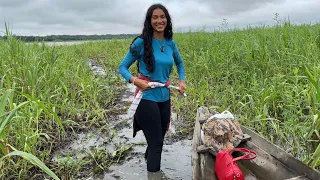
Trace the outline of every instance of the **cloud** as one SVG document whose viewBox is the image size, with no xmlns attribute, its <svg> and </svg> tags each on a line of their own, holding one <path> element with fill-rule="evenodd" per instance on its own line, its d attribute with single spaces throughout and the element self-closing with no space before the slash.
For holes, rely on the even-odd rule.
<svg viewBox="0 0 320 180">
<path fill-rule="evenodd" d="M 13 33 L 21 35 L 38 35 L 61 34 L 101 34 L 140 33 L 147 9 L 152 3 L 159 2 L 163 3 L 169 10 L 172 17 L 174 29 L 186 30 L 190 28 L 195 29 L 203 27 L 217 27 L 222 23 L 223 19 L 227 19 L 229 26 L 245 26 L 250 24 L 265 23 L 273 23 L 274 14 L 279 13 L 281 17 L 289 17 L 291 21 L 301 22 L 320 20 L 320 16 L 316 7 L 320 7 L 320 1 L 316 0 L 271 0 L 267 1 L 263 0 L 227 0 L 164 0 L 160 1 L 150 0 L 119 0 L 115 1 L 107 0 L 12 0 L 0 0 L 0 7 L 1 17 L 3 21 L 0 25 L 0 31 L 4 31 L 4 21 L 8 22 L 10 28 Z"/>
<path fill-rule="evenodd" d="M 229 1 L 221 0 L 217 0 L 213 1 L 207 0 L 207 3 L 212 11 L 217 15 L 227 16 L 228 15 L 235 15 L 240 13 L 244 13 L 252 10 L 262 8 L 267 5 L 270 4 L 276 4 L 276 5 L 280 3 L 285 2 L 285 0 L 268 0 L 270 1 L 262 0 L 240 0 L 242 1 L 236 0 L 227 0 Z M 202 1 L 198 0 L 196 0 L 200 3 Z"/>
<path fill-rule="evenodd" d="M 227 2 L 223 0 L 214 0 L 216 1 L 208 0 L 189 0 L 185 1 L 185 6 L 178 8 L 182 1 L 181 2 L 177 2 L 170 4 L 175 11 L 173 11 L 173 16 L 180 21 L 175 21 L 175 26 L 183 29 L 195 27 L 201 28 L 205 26 L 210 27 L 219 27 L 225 18 L 231 28 L 233 26 L 244 27 L 248 25 L 269 24 L 275 23 L 274 18 L 276 13 L 278 13 L 281 19 L 289 17 L 292 22 L 303 22 L 316 21 L 320 19 L 320 15 L 317 11 L 317 7 L 320 7 L 320 1 L 316 0 L 271 0 L 267 1 L 263 0 L 244 0 L 240 1 L 236 0 L 230 0 Z"/>
<path fill-rule="evenodd" d="M 0 7 L 10 8 L 13 7 L 24 5 L 28 3 L 29 2 L 31 1 L 29 0 L 11 0 L 9 1 L 4 0 L 0 1 Z"/>
</svg>

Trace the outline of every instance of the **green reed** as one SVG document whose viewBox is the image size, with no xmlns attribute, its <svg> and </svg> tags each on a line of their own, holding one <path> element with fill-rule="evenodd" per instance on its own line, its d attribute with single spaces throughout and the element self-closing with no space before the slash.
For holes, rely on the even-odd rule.
<svg viewBox="0 0 320 180">
<path fill-rule="evenodd" d="M 203 105 L 215 108 L 220 111 L 227 109 L 234 113 L 243 125 L 250 127 L 260 134 L 311 166 L 319 169 L 319 143 L 320 139 L 318 114 L 319 108 L 318 100 L 319 95 L 318 76 L 320 51 L 319 37 L 320 25 L 306 25 L 296 26 L 288 23 L 272 27 L 248 28 L 244 30 L 235 29 L 227 32 L 220 32 L 210 33 L 206 32 L 179 34 L 175 36 L 185 61 L 189 96 L 183 101 L 174 100 L 176 104 L 182 104 L 178 106 L 192 125 L 196 108 Z M 313 70 L 314 75 L 308 77 L 305 72 L 305 65 Z"/>
<path fill-rule="evenodd" d="M 57 178 L 47 167 L 55 168 L 58 164 L 54 164 L 50 158 L 53 149 L 58 148 L 61 141 L 67 140 L 73 130 L 94 127 L 100 128 L 101 123 L 107 125 L 109 114 L 106 109 L 112 106 L 115 100 L 115 96 L 119 94 L 119 88 L 114 84 L 120 80 L 115 74 L 108 72 L 106 77 L 95 77 L 92 73 L 88 65 L 88 56 L 95 53 L 89 44 L 68 47 L 48 46 L 41 42 L 37 42 L 29 44 L 24 43 L 19 40 L 14 38 L 7 32 L 7 38 L 4 40 L 0 40 L 0 155 L 0 177 L 6 179 L 24 179 L 34 176 L 42 170 L 52 177 Z M 23 157 L 25 160 L 19 159 L 16 155 Z M 60 174 L 62 172 L 54 172 Z"/>
<path fill-rule="evenodd" d="M 272 142 L 278 145 L 313 168 L 319 169 L 320 148 L 319 143 L 319 95 L 320 25 L 304 25 L 298 26 L 287 23 L 283 23 L 273 27 L 263 26 L 257 28 L 231 29 L 226 32 L 216 32 L 210 33 L 205 31 L 184 33 L 176 33 L 174 38 L 177 43 L 185 63 L 187 82 L 187 98 L 178 99 L 177 93 L 172 93 L 174 110 L 186 119 L 184 129 L 176 130 L 180 132 L 192 132 L 196 109 L 202 105 L 221 111 L 227 109 L 231 111 L 242 124 L 249 127 Z M 62 175 L 75 173 L 81 170 L 81 166 L 90 163 L 93 159 L 71 165 L 55 165 L 50 159 L 52 147 L 66 138 L 66 133 L 84 126 L 88 128 L 92 126 L 100 128 L 107 127 L 109 112 L 111 112 L 120 92 L 118 87 L 124 83 L 117 71 L 118 66 L 127 51 L 132 39 L 124 40 L 111 40 L 68 46 L 47 46 L 43 43 L 26 44 L 13 38 L 0 41 L 0 97 L 5 97 L 6 106 L 0 110 L 1 125 L 6 120 L 0 143 L 1 157 L 11 152 L 15 152 L 12 148 L 36 156 L 57 174 Z M 2 177 L 10 178 L 27 177 L 31 175 L 29 171 L 34 170 L 34 166 L 18 158 L 2 158 L 0 162 Z M 103 78 L 93 76 L 87 64 L 87 58 L 94 58 L 103 66 L 107 75 Z M 111 161 L 102 166 L 100 161 L 105 158 L 99 151 L 93 160 L 101 165 L 97 169 L 107 168 Z M 172 75 L 173 84 L 177 83 L 177 74 L 175 70 Z M 136 74 L 136 67 L 132 66 L 131 70 Z"/>
</svg>

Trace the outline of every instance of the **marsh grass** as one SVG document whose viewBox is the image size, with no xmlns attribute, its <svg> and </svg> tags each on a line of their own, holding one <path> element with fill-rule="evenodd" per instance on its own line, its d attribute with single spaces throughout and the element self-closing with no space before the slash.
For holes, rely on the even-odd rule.
<svg viewBox="0 0 320 180">
<path fill-rule="evenodd" d="M 177 132 L 186 133 L 192 132 L 196 111 L 199 106 L 207 106 L 218 111 L 230 110 L 242 124 L 254 130 L 259 134 L 284 149 L 310 166 L 319 170 L 320 159 L 319 134 L 320 125 L 319 117 L 320 25 L 296 25 L 286 22 L 272 27 L 264 26 L 253 28 L 249 27 L 243 30 L 233 29 L 223 32 L 210 33 L 205 31 L 184 33 L 176 33 L 174 37 L 183 56 L 186 69 L 187 85 L 187 97 L 179 100 L 177 92 L 172 94 L 174 110 L 185 119 L 184 129 L 178 129 Z M 7 104 L 0 109 L 1 114 L 1 124 L 5 124 L 2 129 L 0 148 L 1 157 L 13 151 L 7 144 L 18 150 L 32 154 L 51 168 L 60 177 L 72 177 L 76 173 L 84 170 L 85 166 L 95 162 L 95 171 L 104 170 L 124 154 L 128 147 L 119 147 L 119 151 L 114 152 L 116 157 L 100 150 L 92 151 L 87 158 L 80 162 L 70 159 L 70 163 L 56 164 L 49 159 L 53 149 L 58 147 L 58 142 L 63 142 L 71 131 L 76 131 L 82 128 L 94 127 L 107 129 L 109 114 L 115 112 L 114 106 L 121 92 L 119 88 L 124 82 L 116 72 L 118 66 L 128 49 L 132 39 L 124 40 L 112 40 L 86 43 L 81 45 L 61 46 L 47 46 L 43 43 L 26 44 L 14 38 L 9 38 L 0 41 L 0 96 Z M 2 178 L 24 178 L 36 175 L 28 172 L 37 172 L 34 165 L 15 157 L 2 159 L 0 163 Z M 92 74 L 87 64 L 87 58 L 94 58 L 101 64 L 106 72 L 106 77 L 97 77 Z M 175 70 L 172 75 L 172 83 L 177 84 L 177 74 Z M 136 67 L 132 66 L 131 71 L 136 73 Z M 106 158 L 114 160 L 105 162 Z"/>
<path fill-rule="evenodd" d="M 209 33 L 204 31 L 199 33 L 179 34 L 175 36 L 185 61 L 188 84 L 188 99 L 181 101 L 175 100 L 176 107 L 185 115 L 187 120 L 193 121 L 197 107 L 205 105 L 220 111 L 227 109 L 234 113 L 241 123 L 249 127 L 314 168 L 319 169 L 319 144 L 320 140 L 319 131 L 320 127 L 319 114 L 319 74 L 320 48 L 319 41 L 320 25 L 304 25 L 298 26 L 286 23 L 272 27 L 248 28 L 244 30 L 231 30 L 227 32 L 221 32 Z"/>
<path fill-rule="evenodd" d="M 0 177 L 6 179 L 23 179 L 38 176 L 44 168 L 29 162 L 42 162 L 54 169 L 60 165 L 51 163 L 51 154 L 53 149 L 57 149 L 60 143 L 69 139 L 75 129 L 88 129 L 92 127 L 99 128 L 103 127 L 108 128 L 108 119 L 110 114 L 105 110 L 115 104 L 115 96 L 121 93 L 121 89 L 115 85 L 120 79 L 111 71 L 107 73 L 106 77 L 95 77 L 92 73 L 88 65 L 87 60 L 88 56 L 95 53 L 93 48 L 88 44 L 68 47 L 48 46 L 43 42 L 38 42 L 26 44 L 14 38 L 7 32 L 6 40 L 0 39 L 0 133 L 0 155 L 1 159 L 0 164 L 1 170 Z M 20 155 L 23 157 L 36 157 L 40 161 L 28 161 L 10 155 Z M 59 171 L 54 173 L 62 174 Z"/>
<path fill-rule="evenodd" d="M 176 33 L 174 38 L 183 57 L 186 69 L 188 98 L 179 99 L 177 94 L 173 93 L 173 103 L 175 112 L 183 115 L 189 125 L 177 132 L 191 132 L 197 107 L 204 105 L 221 112 L 226 109 L 230 110 L 239 120 L 242 124 L 254 130 L 262 136 L 281 147 L 313 168 L 319 169 L 319 145 L 320 139 L 319 132 L 320 128 L 319 111 L 319 92 L 320 31 L 320 25 L 294 25 L 287 21 L 278 21 L 277 25 L 272 27 L 267 26 L 255 27 L 249 27 L 245 29 L 232 29 L 210 33 L 205 31 L 184 33 Z M 100 42 L 100 46 L 106 46 L 105 56 L 113 57 L 111 61 L 100 61 L 107 68 L 116 69 L 128 49 L 131 39 L 127 40 L 117 40 L 109 42 Z M 177 83 L 177 74 L 175 70 L 172 77 L 173 83 Z M 136 69 L 133 65 L 131 72 L 136 73 Z M 97 55 L 104 51 L 98 50 Z"/>
</svg>

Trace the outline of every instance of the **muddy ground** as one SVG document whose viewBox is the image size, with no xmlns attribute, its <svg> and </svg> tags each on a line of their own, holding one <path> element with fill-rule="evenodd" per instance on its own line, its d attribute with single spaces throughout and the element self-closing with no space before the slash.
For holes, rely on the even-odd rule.
<svg viewBox="0 0 320 180">
<path fill-rule="evenodd" d="M 135 87 L 130 84 L 128 84 L 123 87 L 124 90 L 122 94 L 116 102 L 115 108 L 119 109 L 118 114 L 114 117 L 109 118 L 113 120 L 109 124 L 110 129 L 108 132 L 95 129 L 77 134 L 75 139 L 63 147 L 57 150 L 54 154 L 59 154 L 59 158 L 53 157 L 52 161 L 62 161 L 69 156 L 73 157 L 75 159 L 80 159 L 84 157 L 94 149 L 100 151 L 107 151 L 115 154 L 124 153 L 123 158 L 119 159 L 118 163 L 113 164 L 110 168 L 98 173 L 94 173 L 94 170 L 88 167 L 88 172 L 83 172 L 75 179 L 93 180 L 93 179 L 116 180 L 139 180 L 162 179 L 186 180 L 191 179 L 191 137 L 175 132 L 184 126 L 184 121 L 175 113 L 173 108 L 171 119 L 171 125 L 169 131 L 166 136 L 162 156 L 161 171 L 157 173 L 148 173 L 146 169 L 146 163 L 144 160 L 144 154 L 146 147 L 146 141 L 142 131 L 138 132 L 135 138 L 133 138 L 132 124 L 132 120 L 127 117 L 127 108 L 131 103 L 133 99 L 133 94 Z M 96 75 L 105 75 L 103 69 L 97 64 L 93 60 L 89 60 L 89 64 L 91 68 Z"/>
</svg>

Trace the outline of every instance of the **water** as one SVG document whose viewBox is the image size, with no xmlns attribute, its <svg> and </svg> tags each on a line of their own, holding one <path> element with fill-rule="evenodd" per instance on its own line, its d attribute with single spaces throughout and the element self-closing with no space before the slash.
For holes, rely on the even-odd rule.
<svg viewBox="0 0 320 180">
<path fill-rule="evenodd" d="M 98 64 L 97 63 L 96 61 L 92 59 L 88 59 L 88 63 L 94 75 L 102 76 L 106 76 L 106 73 L 102 67 Z"/>
<path fill-rule="evenodd" d="M 103 179 L 106 180 L 115 180 L 120 179 L 127 180 L 142 180 L 157 179 L 160 173 L 163 180 L 164 179 L 187 180 L 191 180 L 191 146 L 191 142 L 188 140 L 184 140 L 178 142 L 171 145 L 164 145 L 163 149 L 161 166 L 162 170 L 161 172 L 153 173 L 148 173 L 146 169 L 146 163 L 144 160 L 143 154 L 145 151 L 145 146 L 139 146 L 135 147 L 133 151 L 139 155 L 127 158 L 123 164 L 115 165 L 110 168 L 111 173 L 105 173 Z"/>
<path fill-rule="evenodd" d="M 132 121 L 124 114 L 119 117 L 128 121 L 130 127 L 121 129 L 118 133 L 118 137 L 114 141 L 119 141 L 124 138 L 129 140 L 126 142 L 133 144 L 133 149 L 130 154 L 121 164 L 117 164 L 110 167 L 110 172 L 105 172 L 102 176 L 89 178 L 92 179 L 117 180 L 119 179 L 126 180 L 141 180 L 160 179 L 191 180 L 191 169 L 192 171 L 191 162 L 191 152 L 192 140 L 185 140 L 179 141 L 174 143 L 170 142 L 170 136 L 173 136 L 175 133 L 175 128 L 174 123 L 171 124 L 170 129 L 166 137 L 168 139 L 165 143 L 163 148 L 162 159 L 161 165 L 162 171 L 155 173 L 147 172 L 146 162 L 144 160 L 144 154 L 146 147 L 146 141 L 142 131 L 138 132 L 135 138 L 132 138 Z M 122 97 L 122 101 L 131 102 L 133 99 L 132 93 L 135 91 L 135 87 L 128 83 L 127 90 Z M 177 114 L 173 112 L 171 122 L 174 122 L 178 121 Z"/>
<path fill-rule="evenodd" d="M 118 115 L 116 119 L 112 122 L 110 122 L 110 128 L 117 131 L 114 137 L 111 136 L 112 131 L 108 132 L 90 131 L 77 134 L 77 137 L 72 142 L 58 150 L 53 154 L 60 154 L 51 158 L 54 161 L 63 161 L 67 159 L 66 157 L 70 156 L 79 161 L 83 157 L 84 157 L 94 148 L 107 150 L 112 153 L 115 149 L 115 144 L 132 145 L 132 150 L 127 155 L 119 164 L 115 164 L 110 167 L 108 171 L 98 175 L 94 175 L 90 172 L 86 173 L 89 177 L 81 178 L 87 180 L 92 179 L 111 180 L 115 179 L 130 180 L 170 179 L 181 180 L 191 180 L 192 169 L 191 164 L 191 152 L 192 140 L 183 140 L 179 141 L 175 140 L 175 124 L 180 123 L 176 113 L 172 112 L 171 119 L 172 123 L 166 137 L 165 143 L 163 149 L 161 167 L 162 171 L 155 173 L 147 172 L 146 162 L 144 160 L 144 154 L 146 147 L 146 140 L 142 131 L 138 132 L 134 139 L 133 136 L 132 120 L 127 117 L 127 112 L 123 112 L 123 114 Z M 135 86 L 128 84 L 125 91 L 122 96 L 118 106 L 129 105 L 133 99 L 133 93 L 135 90 Z M 104 69 L 93 60 L 89 58 L 88 63 L 94 74 L 101 76 L 105 75 Z"/>
<path fill-rule="evenodd" d="M 48 46 L 66 46 L 80 44 L 92 42 L 93 41 L 67 41 L 59 42 L 49 41 L 45 41 L 44 44 Z M 26 42 L 26 44 L 29 44 L 38 43 L 39 45 L 43 43 L 41 42 Z"/>
<path fill-rule="evenodd" d="M 135 138 L 132 137 L 133 133 L 132 128 L 132 120 L 127 117 L 127 112 L 123 112 L 123 114 L 118 115 L 116 120 L 111 123 L 111 129 L 116 129 L 117 131 L 114 137 L 110 136 L 110 132 L 101 132 L 97 131 L 85 132 L 78 134 L 74 141 L 63 147 L 56 152 L 61 156 L 59 158 L 53 157 L 52 161 L 63 161 L 67 154 L 76 159 L 80 159 L 86 155 L 92 148 L 105 149 L 112 153 L 115 149 L 114 144 L 120 143 L 127 145 L 132 145 L 132 149 L 126 157 L 119 164 L 115 164 L 110 167 L 107 172 L 97 175 L 89 175 L 93 173 L 88 172 L 88 177 L 80 178 L 84 180 L 159 180 L 163 179 L 168 180 L 192 180 L 191 152 L 192 141 L 187 139 L 178 141 L 174 141 L 176 124 L 183 123 L 178 117 L 176 113 L 172 112 L 171 119 L 172 123 L 166 137 L 165 143 L 163 147 L 161 166 L 161 171 L 154 173 L 147 172 L 146 162 L 144 160 L 144 154 L 146 147 L 146 141 L 142 131 L 138 132 Z M 135 89 L 134 85 L 128 84 L 119 105 L 130 104 L 133 99 L 133 93 Z M 103 76 L 106 74 L 101 67 L 93 60 L 89 60 L 88 62 L 94 74 Z M 256 180 L 255 176 L 249 171 L 239 165 L 244 173 L 247 180 Z"/>
<path fill-rule="evenodd" d="M 166 136 L 165 143 L 163 149 L 161 165 L 161 171 L 154 173 L 147 172 L 146 163 L 144 159 L 144 155 L 146 147 L 146 141 L 142 131 L 138 132 L 135 138 L 132 137 L 133 134 L 132 121 L 127 115 L 127 111 L 122 114 L 118 115 L 115 121 L 110 122 L 110 128 L 116 130 L 116 136 L 111 136 L 112 131 L 108 132 L 91 131 L 79 133 L 73 141 L 56 152 L 60 156 L 58 157 L 53 156 L 52 161 L 62 161 L 67 160 L 67 157 L 70 156 L 77 160 L 81 160 L 84 157 L 94 148 L 107 150 L 111 152 L 115 151 L 115 144 L 132 145 L 132 149 L 127 155 L 121 163 L 112 165 L 108 170 L 108 171 L 98 175 L 89 175 L 93 172 L 88 172 L 88 177 L 82 178 L 84 180 L 134 180 L 158 180 L 162 179 L 187 180 L 191 180 L 192 175 L 191 154 L 192 141 L 187 139 L 178 141 L 174 141 L 176 126 L 183 123 L 175 112 L 172 111 L 170 128 Z M 118 105 L 121 106 L 130 104 L 134 98 L 133 93 L 135 90 L 135 86 L 128 84 L 124 92 Z M 105 76 L 106 73 L 100 65 L 96 63 L 93 59 L 89 59 L 88 64 L 91 68 L 93 74 L 100 76 Z M 239 164 L 239 166 L 244 174 L 246 180 L 256 180 L 257 178 L 248 170 Z"/>
<path fill-rule="evenodd" d="M 91 41 L 66 41 L 64 42 L 44 42 L 46 45 L 53 46 L 69 45 L 73 45 L 87 43 Z"/>
</svg>

